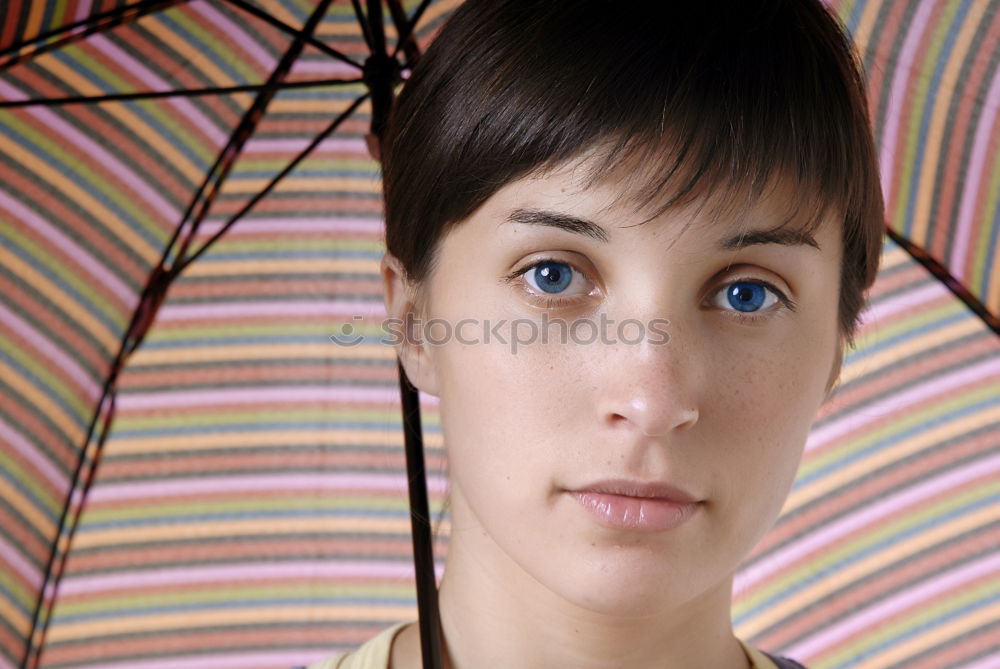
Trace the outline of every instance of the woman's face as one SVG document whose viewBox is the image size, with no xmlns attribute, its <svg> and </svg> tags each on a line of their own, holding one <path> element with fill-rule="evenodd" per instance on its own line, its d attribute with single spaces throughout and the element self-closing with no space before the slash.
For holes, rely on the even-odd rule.
<svg viewBox="0 0 1000 669">
<path fill-rule="evenodd" d="M 637 211 L 615 182 L 583 189 L 580 169 L 566 168 L 506 185 L 442 239 L 435 269 L 418 289 L 426 341 L 401 351 L 409 377 L 421 389 L 439 397 L 451 486 L 452 549 L 474 550 L 482 568 L 504 575 L 521 570 L 560 598 L 590 610 L 620 616 L 647 615 L 689 602 L 729 586 L 729 577 L 777 516 L 791 484 L 811 422 L 839 368 L 837 316 L 841 254 L 839 227 L 828 220 L 811 237 L 795 233 L 795 224 L 771 234 L 785 219 L 786 203 L 776 198 L 761 201 L 743 221 L 714 219 L 693 209 L 675 209 L 646 222 L 648 212 Z M 593 511 L 574 492 L 610 478 L 671 485 L 673 503 L 591 496 Z M 391 315 L 401 315 L 403 294 L 398 287 L 388 293 Z M 566 323 L 566 335 L 552 321 Z"/>
</svg>

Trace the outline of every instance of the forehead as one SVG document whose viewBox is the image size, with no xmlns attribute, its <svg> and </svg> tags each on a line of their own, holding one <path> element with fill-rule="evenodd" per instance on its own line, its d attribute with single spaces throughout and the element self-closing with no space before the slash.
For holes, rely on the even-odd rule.
<svg viewBox="0 0 1000 669">
<path fill-rule="evenodd" d="M 544 203 L 556 209 L 548 211 L 582 211 L 597 220 L 613 223 L 612 227 L 634 227 L 665 219 L 677 222 L 678 237 L 692 225 L 707 226 L 719 235 L 744 233 L 750 235 L 766 229 L 780 231 L 783 238 L 811 237 L 821 230 L 841 233 L 840 207 L 822 198 L 816 191 L 781 174 L 772 174 L 765 182 L 746 184 L 735 181 L 716 183 L 703 179 L 681 193 L 665 184 L 658 165 L 630 157 L 611 160 L 599 152 L 591 151 L 577 158 L 541 168 L 523 178 L 508 184 L 495 194 L 498 204 L 510 208 L 515 219 L 524 219 L 523 210 L 532 210 L 531 203 Z"/>
</svg>

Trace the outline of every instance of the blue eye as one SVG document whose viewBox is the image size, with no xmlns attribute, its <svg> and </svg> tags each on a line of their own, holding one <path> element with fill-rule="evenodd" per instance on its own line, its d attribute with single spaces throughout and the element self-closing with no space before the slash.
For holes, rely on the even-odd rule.
<svg viewBox="0 0 1000 669">
<path fill-rule="evenodd" d="M 534 279 L 534 283 L 537 288 L 547 293 L 558 293 L 564 291 L 571 283 L 573 276 L 573 268 L 567 264 L 553 261 L 544 261 L 528 271 L 527 275 Z"/>
<path fill-rule="evenodd" d="M 780 299 L 772 288 L 767 284 L 755 281 L 741 280 L 728 285 L 717 293 L 716 305 L 726 309 L 734 309 L 740 312 L 754 312 L 772 306 Z M 718 297 L 722 297 L 721 302 Z"/>
</svg>

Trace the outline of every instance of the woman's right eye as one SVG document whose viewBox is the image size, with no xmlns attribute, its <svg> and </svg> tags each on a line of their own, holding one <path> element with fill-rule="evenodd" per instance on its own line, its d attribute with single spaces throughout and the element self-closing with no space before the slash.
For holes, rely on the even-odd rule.
<svg viewBox="0 0 1000 669">
<path fill-rule="evenodd" d="M 512 283 L 519 283 L 529 298 L 546 307 L 568 306 L 593 293 L 595 289 L 593 282 L 581 271 L 572 265 L 552 258 L 547 258 L 538 261 L 524 268 L 517 270 L 505 278 Z"/>
</svg>

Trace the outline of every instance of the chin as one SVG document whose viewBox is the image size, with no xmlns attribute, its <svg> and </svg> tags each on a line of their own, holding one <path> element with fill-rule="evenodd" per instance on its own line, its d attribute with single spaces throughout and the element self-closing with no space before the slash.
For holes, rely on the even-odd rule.
<svg viewBox="0 0 1000 669">
<path fill-rule="evenodd" d="M 617 618 L 641 618 L 664 614 L 698 597 L 702 593 L 697 587 L 698 582 L 689 575 L 670 573 L 669 568 L 662 564 L 654 566 L 647 561 L 640 566 L 635 560 L 616 560 L 610 557 L 603 560 L 597 559 L 585 567 L 572 571 L 576 576 L 568 582 L 555 583 L 552 589 L 564 599 L 581 608 L 590 612 Z M 565 578 L 572 570 L 566 570 L 560 577 Z"/>
</svg>

